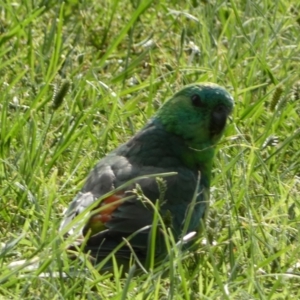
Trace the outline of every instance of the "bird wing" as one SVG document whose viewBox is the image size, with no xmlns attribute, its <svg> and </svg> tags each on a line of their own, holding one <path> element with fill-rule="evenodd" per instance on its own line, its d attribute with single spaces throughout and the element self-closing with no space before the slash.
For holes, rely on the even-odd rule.
<svg viewBox="0 0 300 300">
<path fill-rule="evenodd" d="M 130 240 L 132 248 L 140 253 L 146 253 L 148 242 L 149 228 L 152 224 L 154 211 L 149 201 L 145 203 L 145 197 L 154 203 L 161 198 L 161 215 L 171 215 L 171 226 L 177 238 L 181 235 L 188 208 L 194 196 L 198 178 L 198 171 L 186 168 L 179 159 L 171 155 L 169 148 L 159 146 L 166 151 L 157 151 L 157 143 L 146 143 L 149 138 L 145 140 L 146 134 L 141 133 L 128 142 L 109 154 L 98 163 L 90 174 L 82 190 L 74 199 L 65 213 L 65 217 L 61 225 L 61 231 L 65 228 L 72 234 L 72 228 L 67 228 L 74 218 L 88 209 L 92 206 L 94 208 L 88 212 L 88 218 L 83 220 L 83 224 L 75 224 L 82 227 L 83 236 L 89 235 L 85 247 L 85 251 L 91 251 L 93 256 L 99 257 L 104 257 L 123 241 L 135 232 L 140 232 Z M 198 229 L 199 223 L 205 212 L 207 198 L 200 185 L 199 192 L 196 196 L 198 204 L 193 208 L 193 212 L 188 231 Z M 176 172 L 171 176 L 165 178 L 160 186 L 153 174 L 161 174 L 167 172 Z M 128 257 L 128 248 L 122 248 L 124 255 Z M 136 192 L 140 188 L 143 195 Z"/>
</svg>

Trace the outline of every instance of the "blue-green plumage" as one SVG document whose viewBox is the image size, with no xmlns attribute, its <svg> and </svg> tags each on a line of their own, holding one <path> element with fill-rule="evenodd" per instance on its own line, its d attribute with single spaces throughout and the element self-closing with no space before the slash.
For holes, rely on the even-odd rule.
<svg viewBox="0 0 300 300">
<path fill-rule="evenodd" d="M 148 232 L 153 220 L 153 209 L 139 200 L 133 190 L 138 184 L 145 196 L 154 204 L 161 197 L 156 178 L 146 176 L 176 171 L 176 175 L 165 177 L 166 189 L 160 211 L 162 217 L 167 216 L 168 222 L 176 241 L 180 238 L 185 227 L 187 212 L 194 198 L 195 202 L 186 232 L 197 231 L 208 207 L 210 179 L 214 147 L 221 137 L 226 123 L 227 118 L 233 107 L 233 100 L 226 90 L 219 86 L 208 83 L 202 83 L 185 87 L 166 102 L 144 128 L 128 141 L 102 159 L 91 172 L 82 190 L 73 201 L 66 213 L 61 229 L 68 225 L 73 218 L 91 204 L 106 193 L 139 176 L 147 177 L 137 180 L 126 188 L 103 200 L 99 206 L 106 204 L 111 206 L 103 206 L 103 210 L 91 215 L 90 219 L 83 228 L 82 235 L 90 234 L 83 251 L 89 252 L 99 262 L 122 241 L 136 231 L 146 226 L 148 228 L 138 234 L 130 241 L 132 248 L 136 253 L 141 261 L 145 260 L 148 247 Z M 123 259 L 129 259 L 131 249 L 124 247 L 116 254 Z M 133 196 L 128 200 L 122 202 L 118 201 L 128 196 Z M 160 247 L 156 255 L 163 255 L 160 250 L 165 247 Z"/>
</svg>

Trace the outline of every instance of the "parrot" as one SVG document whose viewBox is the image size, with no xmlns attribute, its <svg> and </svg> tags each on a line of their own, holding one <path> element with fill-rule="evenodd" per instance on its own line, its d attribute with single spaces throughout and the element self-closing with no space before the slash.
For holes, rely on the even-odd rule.
<svg viewBox="0 0 300 300">
<path fill-rule="evenodd" d="M 222 136 L 228 119 L 233 110 L 235 100 L 225 88 L 214 83 L 203 82 L 185 86 L 162 105 L 144 127 L 126 142 L 102 158 L 91 171 L 83 187 L 65 211 L 59 230 L 66 238 L 74 233 L 77 227 L 77 243 L 69 246 L 68 251 L 75 252 L 81 250 L 90 257 L 95 266 L 105 259 L 115 249 L 114 255 L 118 264 L 126 265 L 135 257 L 144 267 L 148 260 L 151 238 L 155 229 L 156 238 L 154 258 L 166 257 L 167 248 L 161 222 L 169 229 L 176 243 L 186 234 L 200 231 L 209 206 L 211 175 L 215 148 Z M 103 266 L 103 270 L 112 270 L 112 261 Z M 160 215 L 159 221 L 154 222 L 156 210 Z"/>
</svg>

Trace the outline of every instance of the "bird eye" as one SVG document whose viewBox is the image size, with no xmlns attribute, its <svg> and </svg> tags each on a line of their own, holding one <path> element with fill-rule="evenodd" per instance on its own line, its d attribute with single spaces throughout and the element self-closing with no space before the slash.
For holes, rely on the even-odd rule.
<svg viewBox="0 0 300 300">
<path fill-rule="evenodd" d="M 194 94 L 191 98 L 191 99 L 193 106 L 198 107 L 203 107 L 203 103 L 201 98 L 198 94 Z"/>
</svg>

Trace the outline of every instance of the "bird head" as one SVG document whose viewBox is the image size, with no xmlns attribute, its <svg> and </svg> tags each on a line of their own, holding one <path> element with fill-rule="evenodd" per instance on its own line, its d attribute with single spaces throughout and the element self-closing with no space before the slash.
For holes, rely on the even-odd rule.
<svg viewBox="0 0 300 300">
<path fill-rule="evenodd" d="M 222 87 L 216 84 L 210 83 L 200 83 L 187 86 L 178 92 L 161 107 L 157 113 L 156 117 L 163 125 L 167 131 L 175 134 L 183 138 L 189 146 L 197 149 L 212 146 L 216 144 L 222 136 L 228 116 L 232 112 L 234 104 L 233 97 Z"/>
</svg>

